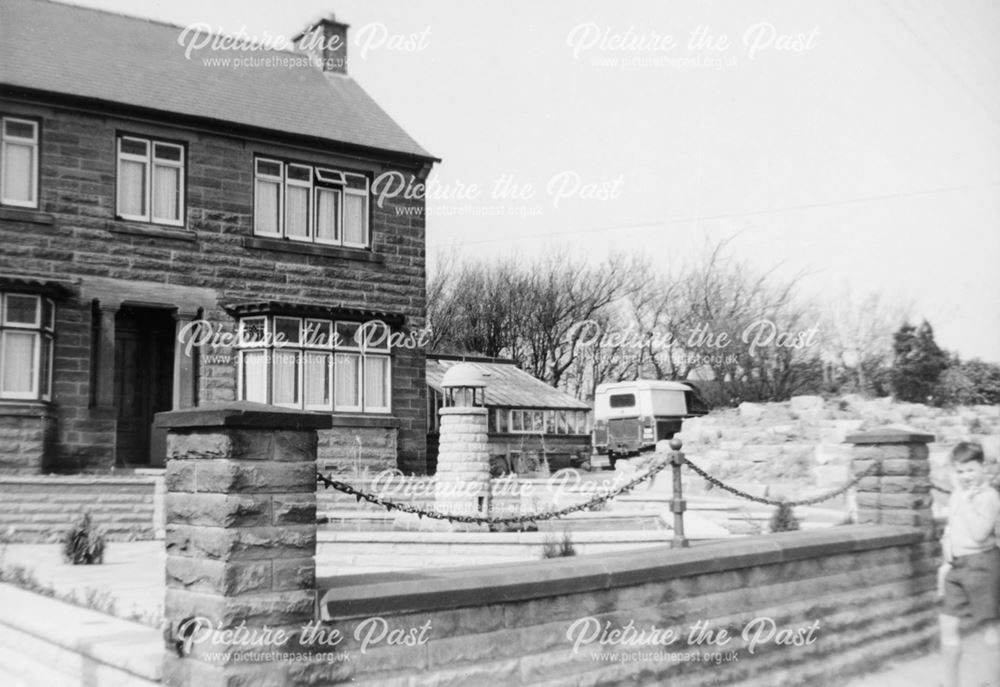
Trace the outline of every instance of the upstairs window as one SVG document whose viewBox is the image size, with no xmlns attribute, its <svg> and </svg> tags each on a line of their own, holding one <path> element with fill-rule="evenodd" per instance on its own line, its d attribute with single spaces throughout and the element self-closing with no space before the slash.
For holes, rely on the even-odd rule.
<svg viewBox="0 0 1000 687">
<path fill-rule="evenodd" d="M 345 171 L 257 157 L 255 164 L 254 231 L 255 235 L 330 245 L 363 248 L 370 246 L 369 215 L 369 181 L 366 175 Z"/>
<path fill-rule="evenodd" d="M 173 226 L 184 226 L 184 147 L 178 144 L 130 136 L 119 136 L 118 141 L 118 158 L 117 215 L 123 219 Z"/>
<path fill-rule="evenodd" d="M 11 400 L 41 400 L 46 401 L 51 399 L 53 343 L 55 307 L 51 300 L 37 295 L 10 293 L 2 293 L 0 297 L 0 399 Z"/>
<path fill-rule="evenodd" d="M 39 124 L 31 120 L 8 117 L 1 117 L 0 122 L 0 204 L 21 207 L 38 208 L 38 191 L 37 186 L 38 172 Z"/>
</svg>

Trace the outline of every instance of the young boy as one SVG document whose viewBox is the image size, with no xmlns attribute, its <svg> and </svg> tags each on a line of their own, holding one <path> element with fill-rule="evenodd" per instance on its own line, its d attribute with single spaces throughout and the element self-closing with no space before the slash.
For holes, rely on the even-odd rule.
<svg viewBox="0 0 1000 687">
<path fill-rule="evenodd" d="M 957 687 L 961 651 L 960 624 L 962 618 L 971 617 L 976 625 L 985 624 L 984 641 L 988 647 L 991 663 L 989 670 L 995 685 L 1000 686 L 1000 550 L 994 533 L 1000 511 L 1000 494 L 988 484 L 983 464 L 983 450 L 978 443 L 961 442 L 954 449 L 950 457 L 958 482 L 949 499 L 949 518 L 942 542 L 945 561 L 939 573 L 939 592 L 944 598 L 940 622 L 942 652 L 945 663 L 945 687 Z"/>
</svg>

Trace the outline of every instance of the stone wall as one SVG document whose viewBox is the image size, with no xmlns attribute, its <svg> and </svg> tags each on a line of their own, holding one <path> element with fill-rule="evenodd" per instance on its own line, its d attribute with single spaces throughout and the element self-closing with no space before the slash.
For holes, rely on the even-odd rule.
<svg viewBox="0 0 1000 687">
<path fill-rule="evenodd" d="M 20 407 L 0 405 L 0 474 L 9 473 L 36 473 L 45 467 L 46 457 L 53 447 L 56 424 L 54 416 L 47 407 L 40 404 L 32 404 Z"/>
<path fill-rule="evenodd" d="M 0 539 L 16 542 L 34 542 L 59 541 L 71 524 L 88 511 L 92 514 L 94 524 L 104 529 L 110 540 L 152 539 L 163 526 L 163 511 L 162 478 L 137 476 L 126 477 L 50 476 L 0 476 Z"/>
<path fill-rule="evenodd" d="M 505 684 L 669 684 L 676 687 L 736 684 L 779 686 L 841 684 L 847 675 L 871 671 L 888 658 L 928 647 L 936 631 L 933 591 L 936 562 L 921 535 L 910 527 L 852 526 L 819 531 L 787 533 L 678 550 L 658 547 L 636 552 L 464 570 L 421 573 L 421 580 L 371 583 L 361 577 L 320 580 L 328 593 L 320 607 L 345 639 L 336 649 L 353 655 L 350 661 L 289 667 L 295 685 L 348 683 L 374 686 L 405 681 L 412 685 Z M 409 630 L 430 625 L 422 645 L 396 646 L 371 642 L 360 652 L 373 617 L 383 617 L 391 628 Z M 604 643 L 589 628 L 598 627 L 608 632 L 630 626 L 636 631 L 673 630 L 679 639 L 671 645 Z M 731 638 L 720 646 L 688 639 L 697 623 L 714 633 L 726 630 Z M 788 645 L 779 645 L 770 621 Z M 593 640 L 574 647 L 580 637 Z"/>
</svg>

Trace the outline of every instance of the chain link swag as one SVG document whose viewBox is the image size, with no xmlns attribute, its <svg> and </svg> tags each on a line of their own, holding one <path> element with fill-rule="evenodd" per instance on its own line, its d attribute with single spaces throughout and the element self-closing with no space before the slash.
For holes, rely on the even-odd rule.
<svg viewBox="0 0 1000 687">
<path fill-rule="evenodd" d="M 362 500 L 384 507 L 390 512 L 394 510 L 432 519 L 469 524 L 500 525 L 509 526 L 526 524 L 561 517 L 572 513 L 596 508 L 652 478 L 671 464 L 671 459 L 667 458 L 641 475 L 606 493 L 581 503 L 555 510 L 541 512 L 536 514 L 505 517 L 477 516 L 444 513 L 386 499 L 379 496 L 359 489 L 345 482 L 327 477 L 317 472 L 317 481 L 329 488 L 354 496 L 358 502 Z M 830 492 L 806 499 L 791 501 L 778 500 L 755 496 L 725 483 L 709 474 L 685 457 L 684 462 L 697 474 L 712 484 L 741 498 L 769 506 L 808 506 L 828 500 L 844 493 L 855 486 L 865 477 L 876 474 L 879 463 L 874 463 L 841 487 Z"/>
</svg>

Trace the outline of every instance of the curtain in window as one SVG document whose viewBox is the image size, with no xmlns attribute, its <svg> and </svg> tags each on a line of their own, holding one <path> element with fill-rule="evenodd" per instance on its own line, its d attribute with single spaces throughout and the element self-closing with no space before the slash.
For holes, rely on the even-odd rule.
<svg viewBox="0 0 1000 687">
<path fill-rule="evenodd" d="M 243 381 L 243 387 L 242 400 L 263 403 L 268 403 L 267 394 L 267 368 L 266 359 L 267 353 L 263 351 L 249 351 L 243 353 L 242 377 Z"/>
<path fill-rule="evenodd" d="M 360 354 L 338 353 L 335 356 L 335 372 L 334 376 L 335 394 L 335 405 L 342 407 L 355 407 L 360 406 L 359 390 Z"/>
<path fill-rule="evenodd" d="M 339 238 L 337 230 L 339 192 L 332 189 L 317 189 L 317 225 L 316 238 L 320 240 L 335 241 Z"/>
<path fill-rule="evenodd" d="M 346 194 L 344 200 L 344 243 L 359 244 L 365 243 L 364 213 L 366 198 L 362 196 L 350 194 Z"/>
<path fill-rule="evenodd" d="M 180 217 L 180 169 L 175 167 L 155 166 L 153 182 L 153 218 L 162 220 L 177 221 Z"/>
<path fill-rule="evenodd" d="M 305 406 L 319 406 L 328 407 L 330 403 L 329 391 L 330 387 L 329 380 L 331 358 L 330 354 L 306 352 L 305 357 L 304 378 Z"/>
<path fill-rule="evenodd" d="M 386 388 L 388 379 L 389 359 L 383 356 L 368 356 L 365 361 L 365 384 L 364 395 L 366 408 L 374 408 L 381 409 L 389 406 Z"/>
<path fill-rule="evenodd" d="M 8 393 L 25 394 L 32 394 L 36 391 L 33 382 L 36 376 L 35 363 L 35 348 L 37 337 L 34 333 L 8 331 L 3 333 L 2 348 L 2 365 L 3 391 Z"/>
<path fill-rule="evenodd" d="M 277 233 L 279 230 L 278 215 L 280 186 L 280 182 L 257 179 L 255 193 L 255 222 L 256 232 Z"/>
<path fill-rule="evenodd" d="M 140 216 L 146 216 L 146 196 L 145 181 L 146 163 L 130 160 L 122 160 L 120 164 L 119 193 L 119 213 L 123 215 Z"/>
<path fill-rule="evenodd" d="M 2 172 L 3 183 L 2 196 L 4 201 L 23 202 L 34 202 L 34 178 L 32 161 L 34 146 L 5 142 L 3 146 L 3 156 L 4 168 Z"/>
<path fill-rule="evenodd" d="M 308 237 L 308 221 L 309 189 L 292 186 L 288 186 L 286 196 L 286 207 L 285 232 L 287 236 Z"/>
<path fill-rule="evenodd" d="M 298 375 L 299 353 L 275 350 L 272 353 L 272 404 L 299 405 Z"/>
</svg>

